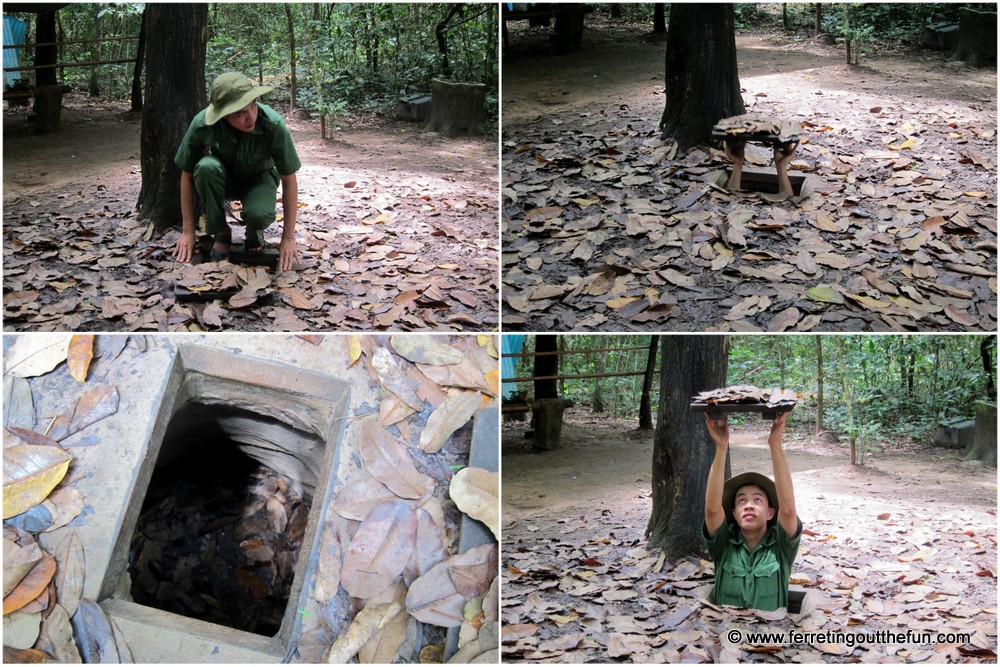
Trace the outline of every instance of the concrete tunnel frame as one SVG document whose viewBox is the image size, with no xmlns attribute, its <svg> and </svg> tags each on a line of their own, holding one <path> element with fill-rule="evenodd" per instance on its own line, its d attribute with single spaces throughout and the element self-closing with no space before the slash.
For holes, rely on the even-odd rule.
<svg viewBox="0 0 1000 667">
<path fill-rule="evenodd" d="M 315 580 L 322 525 L 337 478 L 331 473 L 336 469 L 349 406 L 349 384 L 331 376 L 285 364 L 194 345 L 179 345 L 161 390 L 152 431 L 145 442 L 123 513 L 119 520 L 112 553 L 97 600 L 120 627 L 138 662 L 155 661 L 161 649 L 163 662 L 203 662 L 211 655 L 226 662 L 274 662 L 286 657 L 301 631 L 302 617 L 297 611 L 304 608 Z M 172 418 L 190 406 L 198 404 L 244 406 L 299 433 L 314 434 L 322 445 L 321 451 L 312 451 L 300 441 L 284 454 L 271 452 L 271 460 L 263 461 L 259 449 L 250 445 L 243 453 L 285 474 L 301 478 L 312 472 L 315 478 L 302 480 L 305 487 L 314 486 L 307 525 L 280 631 L 272 638 L 183 616 L 132 602 L 127 568 L 130 545 L 149 484 L 159 459 L 179 455 L 163 447 Z M 201 640 L 179 645 L 168 638 L 175 633 Z M 156 648 L 158 636 L 164 647 Z"/>
</svg>

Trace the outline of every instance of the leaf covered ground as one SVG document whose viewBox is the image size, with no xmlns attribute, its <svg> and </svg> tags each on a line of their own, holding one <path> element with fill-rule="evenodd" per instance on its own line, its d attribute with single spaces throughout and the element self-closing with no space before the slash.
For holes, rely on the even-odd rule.
<svg viewBox="0 0 1000 667">
<path fill-rule="evenodd" d="M 353 405 L 334 472 L 337 490 L 313 529 L 306 528 L 308 507 L 294 490 L 303 483 L 255 464 L 238 491 L 223 489 L 217 475 L 182 474 L 176 492 L 160 494 L 139 520 L 131 550 L 135 601 L 212 622 L 270 635 L 284 622 L 291 576 L 300 550 L 291 543 L 306 543 L 311 530 L 318 530 L 319 554 L 290 644 L 288 660 L 377 663 L 443 661 L 446 628 L 456 628 L 454 662 L 498 661 L 498 473 L 470 465 L 473 414 L 494 400 L 498 392 L 497 350 L 491 336 L 302 336 L 231 338 L 259 353 L 298 358 L 303 371 L 342 365 L 340 377 L 351 383 Z M 149 659 L 151 648 L 126 639 L 101 607 L 84 597 L 83 590 L 96 590 L 117 532 L 135 457 L 119 456 L 124 449 L 144 453 L 146 440 L 126 437 L 160 396 L 128 389 L 119 394 L 123 382 L 157 383 L 145 359 L 171 358 L 179 343 L 165 337 L 49 333 L 4 337 L 4 661 L 97 661 L 101 657 Z M 236 611 L 225 604 L 210 605 L 210 588 L 190 585 L 205 564 L 210 565 L 213 590 L 250 609 Z M 482 540 L 460 545 L 467 516 L 483 522 Z M 263 603 L 285 585 L 280 610 Z M 95 434 L 94 423 L 114 434 L 115 443 Z M 268 446 L 255 430 L 255 449 Z M 479 447 L 497 446 L 481 437 Z M 262 607 L 277 614 L 263 619 Z"/>
<path fill-rule="evenodd" d="M 865 58 L 861 68 L 844 66 L 842 53 L 832 47 L 740 33 L 737 38 L 740 79 L 747 110 L 801 123 L 804 138 L 789 173 L 807 177 L 813 192 L 797 203 L 762 193 L 731 193 L 717 183 L 727 166 L 720 149 L 703 146 L 682 154 L 656 131 L 663 108 L 663 42 L 642 38 L 645 27 L 604 24 L 586 30 L 583 53 L 557 57 L 532 51 L 540 37 L 529 31 L 514 36 L 504 70 L 502 170 L 503 321 L 511 330 L 840 331 L 993 331 L 996 325 L 996 72 L 947 63 L 938 53 L 921 52 Z M 746 169 L 774 173 L 769 149 L 750 144 Z"/>
<path fill-rule="evenodd" d="M 140 120 L 117 105 L 91 102 L 72 94 L 64 100 L 61 131 L 47 135 L 31 134 L 25 111 L 4 110 L 4 319 L 7 330 L 110 331 L 156 331 L 489 330 L 498 327 L 498 272 L 496 149 L 489 138 L 449 140 L 419 133 L 419 125 L 395 122 L 375 127 L 336 128 L 331 139 L 320 141 L 317 124 L 296 118 L 288 121 L 304 166 L 298 174 L 300 206 L 296 230 L 301 262 L 296 270 L 279 274 L 225 263 L 177 264 L 170 255 L 179 231 L 154 236 L 133 210 L 140 190 L 139 153 Z M 237 296 L 205 303 L 178 302 L 174 289 L 177 284 L 197 292 L 210 286 L 239 288 Z M 265 237 L 276 251 L 281 221 L 270 227 Z"/>
<path fill-rule="evenodd" d="M 575 409 L 563 427 L 563 449 L 538 453 L 524 447 L 523 427 L 504 428 L 502 649 L 505 662 L 583 663 L 594 662 L 702 663 L 773 662 L 996 662 L 996 471 L 962 463 L 959 452 L 919 446 L 889 447 L 859 468 L 849 466 L 847 447 L 816 441 L 792 428 L 786 442 L 798 509 L 805 530 L 792 574 L 794 587 L 807 591 L 803 613 L 759 612 L 712 605 L 705 599 L 713 580 L 713 565 L 697 556 L 667 564 L 658 552 L 648 549 L 643 535 L 649 518 L 652 435 L 634 432 L 634 424 L 593 417 Z M 733 435 L 732 472 L 769 469 L 765 432 L 756 417 Z M 859 632 L 969 633 L 960 641 L 851 642 Z M 825 640 L 748 642 L 745 633 L 832 632 Z M 742 642 L 725 639 L 731 629 L 744 633 Z"/>
</svg>

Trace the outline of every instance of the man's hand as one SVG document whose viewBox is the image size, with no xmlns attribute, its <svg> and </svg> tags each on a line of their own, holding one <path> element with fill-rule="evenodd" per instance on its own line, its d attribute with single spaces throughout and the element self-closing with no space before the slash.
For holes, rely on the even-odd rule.
<svg viewBox="0 0 1000 667">
<path fill-rule="evenodd" d="M 734 139 L 726 139 L 724 142 L 725 154 L 733 163 L 741 163 L 744 161 L 745 153 L 746 141 Z"/>
<path fill-rule="evenodd" d="M 729 441 L 728 415 L 724 415 L 720 421 L 713 420 L 706 412 L 705 417 L 706 426 L 710 436 L 715 443 L 716 447 L 724 450 L 728 447 Z"/>
<path fill-rule="evenodd" d="M 789 412 L 782 412 L 777 414 L 771 425 L 771 427 L 768 442 L 770 446 L 781 446 L 783 436 L 787 419 Z"/>
<path fill-rule="evenodd" d="M 779 166 L 784 167 L 792 160 L 798 144 L 794 143 L 788 143 L 774 148 L 773 157 L 776 167 Z"/>
<path fill-rule="evenodd" d="M 176 260 L 183 263 L 189 262 L 192 257 L 194 248 L 196 244 L 196 235 L 195 230 L 191 229 L 183 231 L 176 244 L 173 255 Z"/>
<path fill-rule="evenodd" d="M 292 270 L 297 257 L 297 246 L 295 240 L 282 238 L 279 248 L 279 271 L 285 271 Z"/>
</svg>

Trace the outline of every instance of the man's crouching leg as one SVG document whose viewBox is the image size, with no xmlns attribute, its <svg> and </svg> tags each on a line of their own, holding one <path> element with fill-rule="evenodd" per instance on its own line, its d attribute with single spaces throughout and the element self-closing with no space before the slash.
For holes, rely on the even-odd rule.
<svg viewBox="0 0 1000 667">
<path fill-rule="evenodd" d="M 242 218 L 246 226 L 246 251 L 251 253 L 263 251 L 264 246 L 264 230 L 274 223 L 276 218 L 276 210 L 277 188 L 279 180 L 273 171 L 262 173 L 245 193 L 242 199 L 243 209 Z"/>
</svg>

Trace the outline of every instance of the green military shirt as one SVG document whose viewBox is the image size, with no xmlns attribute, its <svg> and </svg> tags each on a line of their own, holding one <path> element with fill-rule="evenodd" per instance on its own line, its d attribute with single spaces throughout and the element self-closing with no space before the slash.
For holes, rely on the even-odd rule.
<svg viewBox="0 0 1000 667">
<path fill-rule="evenodd" d="M 714 537 L 709 539 L 707 525 L 703 525 L 703 535 L 715 566 L 715 584 L 712 592 L 715 604 L 725 604 L 771 611 L 788 606 L 788 584 L 792 566 L 798 551 L 802 530 L 802 522 L 797 519 L 796 535 L 788 536 L 778 521 L 766 531 L 761 541 L 751 553 L 741 530 L 736 523 L 728 520 L 719 527 Z"/>
<path fill-rule="evenodd" d="M 301 165 L 290 134 L 281 116 L 268 106 L 258 103 L 259 112 L 254 129 L 248 133 L 237 132 L 222 119 L 212 125 L 205 124 L 205 110 L 198 113 L 192 121 L 175 157 L 175 163 L 182 171 L 193 172 L 199 160 L 206 155 L 212 154 L 224 164 L 235 179 L 248 178 L 275 167 L 280 175 L 288 175 L 298 171 Z"/>
</svg>

